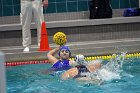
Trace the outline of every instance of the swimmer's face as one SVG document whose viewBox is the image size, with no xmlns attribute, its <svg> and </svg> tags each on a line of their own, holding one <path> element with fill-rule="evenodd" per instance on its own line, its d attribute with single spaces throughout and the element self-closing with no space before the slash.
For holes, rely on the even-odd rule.
<svg viewBox="0 0 140 93">
<path fill-rule="evenodd" d="M 63 49 L 63 50 L 60 51 L 60 58 L 64 59 L 68 59 L 70 54 L 68 50 Z"/>
</svg>

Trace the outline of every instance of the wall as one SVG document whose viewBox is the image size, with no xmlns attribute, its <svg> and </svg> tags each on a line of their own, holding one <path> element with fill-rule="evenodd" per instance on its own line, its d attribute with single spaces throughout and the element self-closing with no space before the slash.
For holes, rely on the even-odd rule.
<svg viewBox="0 0 140 93">
<path fill-rule="evenodd" d="M 49 0 L 49 5 L 47 9 L 44 9 L 44 13 L 46 14 L 47 13 L 60 13 L 71 12 L 75 12 L 88 11 L 89 7 L 89 1 L 91 0 Z M 20 0 L 0 0 L 0 15 L 1 17 L 6 16 L 18 16 L 20 12 Z M 120 9 L 132 7 L 132 8 L 137 7 L 139 7 L 139 0 L 111 0 L 111 4 L 113 9 Z"/>
</svg>

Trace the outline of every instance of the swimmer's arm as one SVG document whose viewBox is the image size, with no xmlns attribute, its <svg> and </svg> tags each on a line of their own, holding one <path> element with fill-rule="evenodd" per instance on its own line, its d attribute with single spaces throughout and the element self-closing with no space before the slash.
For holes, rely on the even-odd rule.
<svg viewBox="0 0 140 93">
<path fill-rule="evenodd" d="M 72 68 L 68 70 L 62 74 L 62 79 L 65 80 L 71 78 L 72 78 L 78 74 L 78 72 L 77 68 Z"/>
<path fill-rule="evenodd" d="M 49 61 L 54 64 L 55 63 L 59 60 L 55 57 L 53 56 L 59 51 L 60 47 L 61 46 L 54 48 L 54 49 L 49 51 L 47 55 Z"/>
<path fill-rule="evenodd" d="M 90 72 L 94 72 L 98 69 L 101 68 L 101 63 L 96 63 L 88 65 L 87 66 L 87 67 Z"/>
<path fill-rule="evenodd" d="M 85 81 L 89 80 L 93 80 L 89 77 L 78 77 L 77 80 L 81 80 L 84 81 L 87 80 Z"/>
</svg>

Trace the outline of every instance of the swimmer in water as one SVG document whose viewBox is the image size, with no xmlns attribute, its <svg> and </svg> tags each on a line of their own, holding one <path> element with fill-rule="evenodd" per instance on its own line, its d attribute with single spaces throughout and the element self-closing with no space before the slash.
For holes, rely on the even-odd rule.
<svg viewBox="0 0 140 93">
<path fill-rule="evenodd" d="M 76 66 L 66 71 L 62 74 L 62 79 L 65 80 L 71 78 L 75 78 L 79 80 L 91 80 L 92 78 L 91 79 L 90 74 L 95 72 L 95 71 L 101 67 L 101 63 L 100 62 L 96 62 L 91 64 L 88 64 L 85 60 L 83 55 L 76 55 L 75 60 L 75 62 L 78 64 Z"/>
<path fill-rule="evenodd" d="M 53 64 L 51 68 L 51 70 L 56 71 L 58 71 L 67 70 L 71 68 L 71 66 L 75 64 L 74 61 L 69 60 L 70 56 L 71 56 L 71 52 L 68 46 L 61 46 L 57 47 L 54 49 L 48 52 L 50 53 L 47 54 L 48 60 L 51 61 L 49 62 Z M 54 56 L 58 51 L 59 58 L 58 60 L 55 56 Z"/>
</svg>

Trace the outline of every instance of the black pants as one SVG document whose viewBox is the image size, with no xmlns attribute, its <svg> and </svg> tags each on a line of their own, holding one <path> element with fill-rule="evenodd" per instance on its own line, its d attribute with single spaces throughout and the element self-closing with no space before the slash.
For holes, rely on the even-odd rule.
<svg viewBox="0 0 140 93">
<path fill-rule="evenodd" d="M 95 19 L 106 18 L 112 18 L 112 9 L 110 3 L 110 1 L 108 0 L 94 0 L 90 1 L 90 7 L 89 5 L 90 14 L 89 18 L 91 19 Z"/>
</svg>

